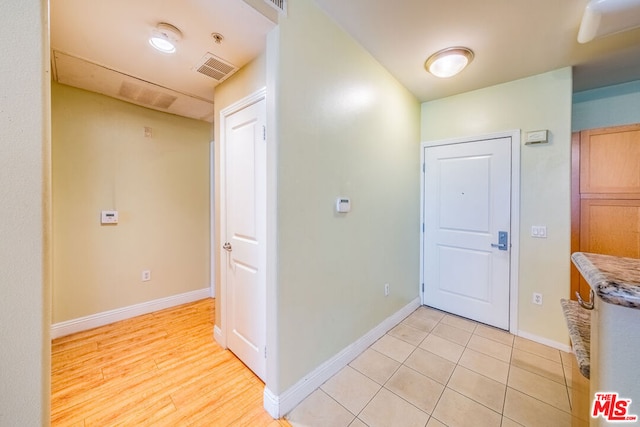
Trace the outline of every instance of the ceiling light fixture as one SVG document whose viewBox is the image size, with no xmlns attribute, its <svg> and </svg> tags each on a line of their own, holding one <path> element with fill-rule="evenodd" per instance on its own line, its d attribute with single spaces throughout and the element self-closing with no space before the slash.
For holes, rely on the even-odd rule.
<svg viewBox="0 0 640 427">
<path fill-rule="evenodd" d="M 441 50 L 431 55 L 424 64 L 427 71 L 437 77 L 444 78 L 452 77 L 460 72 L 473 60 L 474 56 L 473 51 L 465 47 L 450 47 Z"/>
<path fill-rule="evenodd" d="M 180 30 L 171 24 L 165 23 L 159 23 L 156 28 L 152 31 L 152 35 L 149 39 L 149 43 L 156 49 L 164 53 L 175 53 L 177 42 L 181 40 L 182 34 Z"/>
<path fill-rule="evenodd" d="M 604 36 L 640 27 L 640 0 L 591 0 L 586 6 L 582 19 L 577 39 L 579 43 L 586 43 L 594 39 Z"/>
</svg>

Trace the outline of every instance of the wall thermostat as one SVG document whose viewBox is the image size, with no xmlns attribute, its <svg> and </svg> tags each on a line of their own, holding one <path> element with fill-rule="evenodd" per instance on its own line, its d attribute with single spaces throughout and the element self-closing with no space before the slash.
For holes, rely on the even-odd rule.
<svg viewBox="0 0 640 427">
<path fill-rule="evenodd" d="M 104 210 L 106 211 L 101 211 L 101 223 L 104 224 L 117 224 L 118 222 L 118 211 L 108 210 Z"/>
<path fill-rule="evenodd" d="M 548 143 L 548 130 L 540 130 L 536 131 L 526 132 L 525 145 L 544 144 Z"/>
<path fill-rule="evenodd" d="M 336 199 L 336 211 L 339 213 L 345 213 L 350 212 L 351 208 L 351 203 L 349 198 L 341 197 L 340 197 Z"/>
</svg>

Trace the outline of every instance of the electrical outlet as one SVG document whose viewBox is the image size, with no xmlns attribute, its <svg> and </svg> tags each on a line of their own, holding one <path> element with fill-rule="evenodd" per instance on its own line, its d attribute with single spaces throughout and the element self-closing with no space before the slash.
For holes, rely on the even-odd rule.
<svg viewBox="0 0 640 427">
<path fill-rule="evenodd" d="M 541 305 L 543 304 L 543 297 L 541 293 L 533 293 L 532 301 L 534 304 Z"/>
<path fill-rule="evenodd" d="M 387 296 L 389 295 L 390 289 L 389 290 L 389 285 L 387 282 L 384 286 L 384 295 Z"/>
<path fill-rule="evenodd" d="M 151 279 L 151 271 L 149 270 L 144 270 L 141 275 L 141 279 L 143 282 L 150 281 Z"/>
</svg>

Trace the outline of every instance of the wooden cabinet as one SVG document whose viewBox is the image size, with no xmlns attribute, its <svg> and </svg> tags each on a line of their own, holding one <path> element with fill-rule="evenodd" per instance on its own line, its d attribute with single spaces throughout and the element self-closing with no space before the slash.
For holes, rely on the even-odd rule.
<svg viewBox="0 0 640 427">
<path fill-rule="evenodd" d="M 580 233 L 581 251 L 587 251 L 593 253 L 597 253 L 622 257 L 640 258 L 640 200 L 594 199 L 582 199 L 581 204 Z"/>
<path fill-rule="evenodd" d="M 640 124 L 625 126 L 587 130 L 573 135 L 572 152 L 572 252 L 589 252 L 623 257 L 640 258 Z M 583 298 L 589 299 L 589 287 L 574 268 L 572 272 L 571 297 L 575 299 L 575 291 L 579 291 Z"/>
<path fill-rule="evenodd" d="M 592 195 L 607 198 L 632 195 L 636 198 L 640 195 L 640 125 L 590 130 L 580 132 L 580 192 L 582 196 Z"/>
</svg>

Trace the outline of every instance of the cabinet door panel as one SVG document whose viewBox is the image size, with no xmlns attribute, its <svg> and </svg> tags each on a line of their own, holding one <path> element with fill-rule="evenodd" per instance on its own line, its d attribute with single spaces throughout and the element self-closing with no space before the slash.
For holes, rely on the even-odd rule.
<svg viewBox="0 0 640 427">
<path fill-rule="evenodd" d="M 581 225 L 580 248 L 581 252 L 588 252 L 625 257 L 640 258 L 640 200 L 617 200 L 583 199 L 581 205 Z"/>
<path fill-rule="evenodd" d="M 605 193 L 614 194 L 635 193 L 640 194 L 640 125 L 619 127 L 619 130 L 614 131 L 603 129 L 585 131 L 581 132 L 580 141 L 580 190 L 581 194 Z"/>
</svg>

